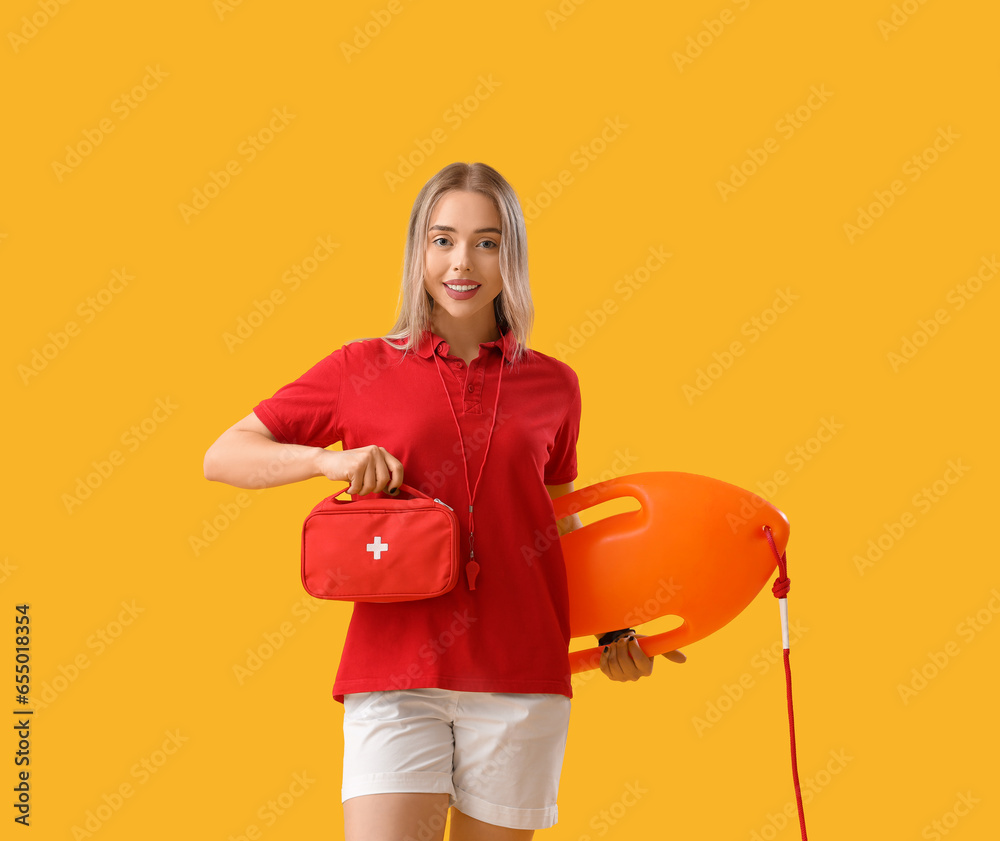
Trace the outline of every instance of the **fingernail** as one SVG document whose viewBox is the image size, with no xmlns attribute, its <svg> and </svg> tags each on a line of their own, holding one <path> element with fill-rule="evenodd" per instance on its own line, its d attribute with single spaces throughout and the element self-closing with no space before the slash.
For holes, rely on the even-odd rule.
<svg viewBox="0 0 1000 841">
<path fill-rule="evenodd" d="M 607 652 L 608 651 L 608 647 L 607 645 L 603 647 L 603 652 Z"/>
</svg>

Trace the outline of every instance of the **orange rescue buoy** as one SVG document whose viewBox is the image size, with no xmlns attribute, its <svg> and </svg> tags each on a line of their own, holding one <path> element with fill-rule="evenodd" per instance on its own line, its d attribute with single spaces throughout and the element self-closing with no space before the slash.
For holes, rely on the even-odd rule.
<svg viewBox="0 0 1000 841">
<path fill-rule="evenodd" d="M 638 640 L 643 651 L 651 657 L 695 642 L 723 627 L 747 607 L 767 582 L 777 564 L 763 527 L 769 526 L 779 555 L 784 552 L 790 532 L 786 515 L 754 493 L 710 477 L 681 472 L 648 472 L 628 475 L 575 490 L 552 501 L 557 521 L 613 498 L 632 497 L 638 501 L 641 509 L 615 514 L 563 535 L 560 541 L 566 564 L 569 591 L 571 637 L 599 635 L 612 630 L 636 626 L 667 614 L 678 615 L 684 622 L 677 628 Z M 599 667 L 601 648 L 570 652 L 572 673 Z"/>
</svg>

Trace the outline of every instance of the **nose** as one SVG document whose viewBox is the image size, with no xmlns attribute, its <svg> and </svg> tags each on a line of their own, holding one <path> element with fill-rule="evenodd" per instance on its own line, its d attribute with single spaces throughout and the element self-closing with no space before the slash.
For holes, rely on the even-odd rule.
<svg viewBox="0 0 1000 841">
<path fill-rule="evenodd" d="M 470 268 L 470 260 L 467 254 L 467 245 L 460 244 L 455 247 L 453 254 L 453 268 L 460 272 Z"/>
</svg>

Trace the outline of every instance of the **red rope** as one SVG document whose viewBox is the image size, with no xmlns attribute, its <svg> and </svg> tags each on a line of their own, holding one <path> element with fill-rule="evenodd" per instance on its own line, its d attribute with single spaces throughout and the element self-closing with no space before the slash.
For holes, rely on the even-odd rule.
<svg viewBox="0 0 1000 841">
<path fill-rule="evenodd" d="M 798 811 L 800 830 L 802 841 L 807 841 L 804 813 L 797 766 L 791 676 L 789 656 L 789 648 L 785 646 L 783 654 L 786 682 L 786 688 L 790 741 L 792 771 Z M 770 527 L 765 525 L 763 530 L 777 560 L 779 574 L 772 587 L 772 593 L 779 599 L 786 598 L 790 587 L 790 580 L 787 575 L 787 562 L 785 552 L 779 555 L 771 533 Z"/>
</svg>

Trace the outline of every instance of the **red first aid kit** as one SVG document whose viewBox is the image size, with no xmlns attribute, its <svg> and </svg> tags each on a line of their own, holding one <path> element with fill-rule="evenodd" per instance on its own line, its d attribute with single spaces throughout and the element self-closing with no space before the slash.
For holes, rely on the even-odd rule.
<svg viewBox="0 0 1000 841">
<path fill-rule="evenodd" d="M 314 507 L 304 521 L 302 533 L 301 573 L 304 589 L 315 598 L 365 602 L 389 602 L 423 599 L 441 595 L 453 589 L 459 578 L 459 521 L 452 507 L 403 483 L 399 489 L 412 495 L 414 499 L 375 498 L 352 501 L 335 499 L 349 487 L 350 483 L 338 492 L 324 499 Z"/>
</svg>

